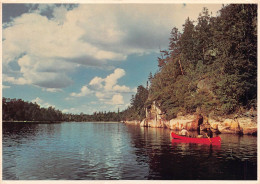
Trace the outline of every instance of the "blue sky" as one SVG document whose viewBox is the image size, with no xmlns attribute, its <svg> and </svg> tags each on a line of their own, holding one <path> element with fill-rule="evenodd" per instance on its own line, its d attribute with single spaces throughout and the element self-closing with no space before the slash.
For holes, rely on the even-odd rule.
<svg viewBox="0 0 260 184">
<path fill-rule="evenodd" d="M 222 4 L 167 4 L 161 5 L 141 4 L 40 4 L 3 4 L 3 38 L 2 45 L 3 49 L 2 74 L 2 96 L 9 98 L 20 98 L 26 101 L 35 102 L 44 107 L 52 106 L 64 112 L 91 114 L 96 111 L 116 111 L 125 109 L 130 103 L 131 96 L 135 94 L 138 85 L 145 85 L 150 72 L 154 73 L 158 70 L 157 61 L 159 50 L 167 48 L 171 29 L 175 26 L 182 30 L 182 26 L 188 17 L 192 20 L 196 20 L 203 7 L 207 7 L 214 15 L 222 8 Z"/>
</svg>

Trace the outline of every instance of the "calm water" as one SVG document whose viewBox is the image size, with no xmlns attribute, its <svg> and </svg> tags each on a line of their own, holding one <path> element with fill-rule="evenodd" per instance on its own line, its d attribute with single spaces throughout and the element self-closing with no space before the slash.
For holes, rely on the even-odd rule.
<svg viewBox="0 0 260 184">
<path fill-rule="evenodd" d="M 149 179 L 170 180 L 257 180 L 257 138 L 252 136 L 220 135 L 222 139 L 222 146 L 215 146 L 181 143 L 171 143 L 170 130 L 166 129 L 146 128 L 118 123 L 69 123 L 65 122 L 54 124 L 35 124 L 3 123 L 3 180 L 55 180 L 59 179 L 72 180 L 105 180 L 109 179 L 132 180 L 145 180 Z"/>
</svg>

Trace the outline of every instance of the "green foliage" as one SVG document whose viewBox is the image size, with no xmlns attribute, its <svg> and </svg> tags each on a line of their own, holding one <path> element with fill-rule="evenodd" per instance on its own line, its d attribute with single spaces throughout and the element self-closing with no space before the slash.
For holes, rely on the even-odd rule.
<svg viewBox="0 0 260 184">
<path fill-rule="evenodd" d="M 220 15 L 213 18 L 205 7 L 197 20 L 197 26 L 188 18 L 183 26 L 183 32 L 181 35 L 175 27 L 170 34 L 170 40 L 169 49 L 162 52 L 161 58 L 158 58 L 159 70 L 150 81 L 149 94 L 146 105 L 150 105 L 152 101 L 158 102 L 162 110 L 166 112 L 167 120 L 176 116 L 178 112 L 195 112 L 198 107 L 205 113 L 215 112 L 218 114 L 227 114 L 232 113 L 241 108 L 256 108 L 257 78 L 257 4 L 233 4 L 223 7 L 220 11 Z"/>
<path fill-rule="evenodd" d="M 145 118 L 145 102 L 147 101 L 148 95 L 148 89 L 144 88 L 141 84 L 140 86 L 138 86 L 136 95 L 132 97 L 131 102 L 131 106 L 129 107 L 124 111 L 122 113 L 121 119 L 126 120 L 141 120 Z"/>
<path fill-rule="evenodd" d="M 45 108 L 41 108 L 38 104 L 30 102 L 31 103 L 22 101 L 24 100 L 19 99 L 15 99 L 3 98 L 2 101 L 2 110 L 3 120 L 10 121 L 61 121 L 63 117 L 62 116 L 62 112 L 53 108 L 54 107 Z"/>
<path fill-rule="evenodd" d="M 23 100 L 19 99 L 15 99 L 3 98 L 2 101 L 3 106 L 2 107 L 2 115 L 4 121 L 52 121 L 50 122 L 57 121 L 74 121 L 78 122 L 87 121 L 120 121 L 122 116 L 123 116 L 122 112 L 119 112 L 119 108 L 117 113 L 115 112 L 95 112 L 91 115 L 83 114 L 84 113 L 79 114 L 63 113 L 60 111 L 52 107 L 45 108 L 41 108 L 38 104 L 29 102 L 24 102 Z"/>
</svg>

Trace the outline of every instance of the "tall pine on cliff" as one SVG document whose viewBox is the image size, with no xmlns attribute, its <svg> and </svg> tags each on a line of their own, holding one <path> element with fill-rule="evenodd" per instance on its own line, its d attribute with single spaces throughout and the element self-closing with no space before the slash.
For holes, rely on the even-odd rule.
<svg viewBox="0 0 260 184">
<path fill-rule="evenodd" d="M 174 118 L 178 112 L 190 113 L 195 112 L 198 107 L 203 112 L 208 114 L 213 112 L 218 115 L 228 114 L 240 111 L 243 109 L 256 108 L 257 88 L 257 4 L 232 4 L 231 5 L 223 6 L 217 17 L 212 17 L 205 7 L 199 16 L 196 24 L 188 18 L 184 23 L 182 33 L 177 28 L 173 28 L 170 34 L 169 45 L 168 50 L 162 50 L 161 55 L 158 59 L 159 72 L 149 76 L 150 85 L 148 90 L 149 94 L 147 99 L 143 105 L 143 98 L 138 106 L 143 107 L 149 106 L 154 101 L 160 104 L 160 108 L 166 113 L 166 119 Z M 127 117 L 134 117 L 138 110 L 134 107 L 139 98 L 134 98 L 134 103 L 129 108 Z M 138 118 L 144 117 L 139 115 Z M 131 108 L 132 114 L 130 112 Z"/>
</svg>

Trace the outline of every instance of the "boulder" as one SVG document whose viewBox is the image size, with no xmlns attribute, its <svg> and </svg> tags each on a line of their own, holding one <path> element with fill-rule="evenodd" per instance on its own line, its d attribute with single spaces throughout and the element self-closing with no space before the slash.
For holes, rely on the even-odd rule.
<svg viewBox="0 0 260 184">
<path fill-rule="evenodd" d="M 257 135 L 257 128 L 251 127 L 246 127 L 248 128 L 243 128 L 243 134 L 252 135 Z"/>
<path fill-rule="evenodd" d="M 215 123 L 211 124 L 212 129 L 217 130 L 218 130 L 218 123 Z"/>
<path fill-rule="evenodd" d="M 171 119 L 169 123 L 169 128 L 173 130 L 181 130 L 183 127 L 189 131 L 192 130 L 196 130 L 197 128 L 197 123 L 194 121 L 190 119 Z"/>
<path fill-rule="evenodd" d="M 140 124 L 141 127 L 147 127 L 148 125 L 147 120 L 145 118 Z"/>
<path fill-rule="evenodd" d="M 240 134 L 243 132 L 243 129 L 241 128 L 239 123 L 237 119 L 233 120 L 234 119 L 226 119 L 224 122 L 218 125 L 219 130 L 221 133 L 225 133 Z"/>
<path fill-rule="evenodd" d="M 240 126 L 238 121 L 234 120 L 232 122 L 231 120 L 230 129 L 232 130 L 239 131 L 240 130 Z"/>
<path fill-rule="evenodd" d="M 221 133 L 228 134 L 236 134 L 240 132 L 237 132 L 233 130 L 232 130 L 228 127 L 224 127 L 223 129 L 219 129 Z"/>
<path fill-rule="evenodd" d="M 231 126 L 231 122 L 234 120 L 231 119 L 226 119 L 224 122 L 224 126 L 226 127 L 230 127 Z"/>
<path fill-rule="evenodd" d="M 177 119 L 171 119 L 169 123 L 169 128 L 173 130 L 179 130 L 179 123 Z"/>
<path fill-rule="evenodd" d="M 257 123 L 254 119 L 253 117 L 245 117 L 241 118 L 238 118 L 237 120 L 239 123 L 241 129 L 243 129 L 243 134 L 256 135 L 257 133 Z"/>
<path fill-rule="evenodd" d="M 198 124 L 198 122 L 194 120 L 195 121 L 187 122 L 187 130 L 192 131 L 193 131 L 197 130 Z"/>
<path fill-rule="evenodd" d="M 162 120 L 158 120 L 152 119 L 150 121 L 149 119 L 147 125 L 148 123 L 148 127 L 159 128 L 164 128 L 165 126 Z"/>
<path fill-rule="evenodd" d="M 210 127 L 215 130 L 218 130 L 218 125 L 219 123 L 215 121 L 209 121 Z"/>
<path fill-rule="evenodd" d="M 210 122 L 210 126 L 213 133 L 220 133 L 218 126 L 219 128 L 219 122 L 213 121 L 208 121 Z"/>
</svg>

